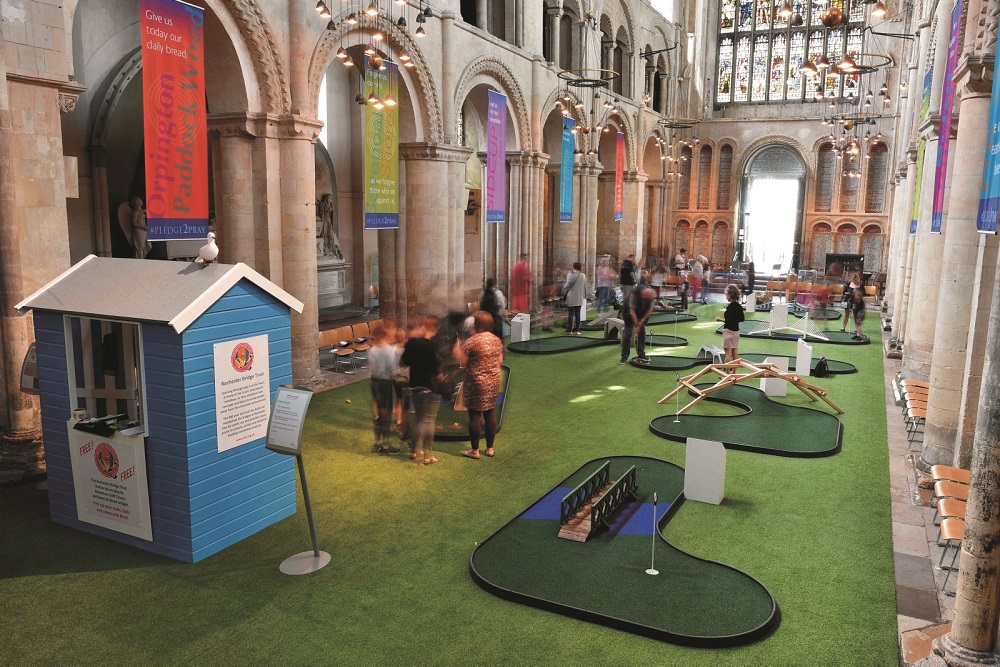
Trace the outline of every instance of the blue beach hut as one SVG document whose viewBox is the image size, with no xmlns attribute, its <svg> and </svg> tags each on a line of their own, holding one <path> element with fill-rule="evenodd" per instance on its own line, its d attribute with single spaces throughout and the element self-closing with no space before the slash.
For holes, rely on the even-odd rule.
<svg viewBox="0 0 1000 667">
<path fill-rule="evenodd" d="M 290 310 L 302 311 L 302 303 L 245 264 L 205 266 L 173 262 L 89 256 L 16 306 L 20 314 L 33 310 L 44 443 L 48 475 L 50 517 L 58 523 L 183 561 L 196 562 L 296 512 L 296 487 L 293 458 L 265 450 L 267 419 L 277 386 L 292 382 Z"/>
</svg>

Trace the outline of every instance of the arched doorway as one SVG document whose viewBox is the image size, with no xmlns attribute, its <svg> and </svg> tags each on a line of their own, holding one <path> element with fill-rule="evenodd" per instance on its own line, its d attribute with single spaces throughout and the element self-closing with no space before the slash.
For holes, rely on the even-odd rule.
<svg viewBox="0 0 1000 667">
<path fill-rule="evenodd" d="M 804 202 L 806 168 L 801 156 L 791 147 L 772 143 L 752 153 L 746 161 L 743 171 L 738 237 L 741 242 L 740 253 L 742 261 L 754 261 L 759 271 L 776 274 L 794 270 L 798 267 Z"/>
</svg>

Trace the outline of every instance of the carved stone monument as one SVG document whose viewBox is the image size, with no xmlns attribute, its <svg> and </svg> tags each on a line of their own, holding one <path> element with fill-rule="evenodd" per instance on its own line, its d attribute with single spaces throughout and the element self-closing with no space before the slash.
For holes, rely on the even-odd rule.
<svg viewBox="0 0 1000 667">
<path fill-rule="evenodd" d="M 316 204 L 317 285 L 318 306 L 320 309 L 341 306 L 349 303 L 351 299 L 351 292 L 348 282 L 348 275 L 351 264 L 346 262 L 339 240 L 339 224 L 336 201 L 332 194 L 323 194 Z"/>
</svg>

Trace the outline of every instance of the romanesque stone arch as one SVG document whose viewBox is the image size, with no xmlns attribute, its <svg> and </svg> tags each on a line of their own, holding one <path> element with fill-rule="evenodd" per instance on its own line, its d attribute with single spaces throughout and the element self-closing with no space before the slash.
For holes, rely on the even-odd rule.
<svg viewBox="0 0 1000 667">
<path fill-rule="evenodd" d="M 89 148 L 97 148 L 106 146 L 110 118 L 129 84 L 142 70 L 142 56 L 141 49 L 136 49 L 124 62 L 110 83 L 92 120 L 91 135 Z"/>
<path fill-rule="evenodd" d="M 238 26 L 241 36 L 248 50 L 253 56 L 253 67 L 261 93 L 262 112 L 274 114 L 288 114 L 291 109 L 291 99 L 287 74 L 274 33 L 254 0 L 220 0 Z M 219 0 L 207 0 L 207 4 L 215 10 L 215 6 Z"/>
<path fill-rule="evenodd" d="M 413 75 L 419 94 L 414 96 L 416 103 L 420 105 L 419 113 L 414 114 L 416 122 L 423 124 L 423 135 L 426 142 L 440 142 L 443 134 L 443 129 L 440 106 L 432 73 L 422 52 L 406 31 L 401 29 L 394 23 L 380 16 L 378 25 L 388 37 L 388 43 L 401 45 L 414 63 Z M 308 88 L 308 104 L 311 111 L 317 114 L 320 85 L 337 48 L 351 32 L 363 30 L 361 24 L 349 25 L 339 16 L 334 22 L 340 27 L 333 30 L 325 29 L 315 46 L 309 67 Z M 345 10 L 341 14 L 345 16 L 349 11 Z"/>
<path fill-rule="evenodd" d="M 741 165 L 741 173 L 746 167 L 750 158 L 759 150 L 765 147 L 773 145 L 779 145 L 787 147 L 795 151 L 805 167 L 806 171 L 806 182 L 808 183 L 813 172 L 812 165 L 805 157 L 806 153 L 801 143 L 788 137 L 779 135 L 768 135 L 754 141 L 747 146 L 740 155 L 738 163 Z"/>
<path fill-rule="evenodd" d="M 513 109 L 514 120 L 518 135 L 516 144 L 518 150 L 532 150 L 528 108 L 522 90 L 508 67 L 495 57 L 482 57 L 471 62 L 461 74 L 455 93 L 455 109 L 461 109 L 464 102 L 473 87 L 486 79 L 507 96 Z M 455 123 L 458 118 L 446 119 L 447 123 Z"/>
</svg>

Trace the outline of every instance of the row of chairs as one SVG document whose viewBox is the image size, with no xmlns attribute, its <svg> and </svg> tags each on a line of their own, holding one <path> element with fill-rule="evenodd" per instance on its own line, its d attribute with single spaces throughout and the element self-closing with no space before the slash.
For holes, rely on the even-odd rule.
<svg viewBox="0 0 1000 667">
<path fill-rule="evenodd" d="M 334 372 L 343 369 L 344 374 L 353 374 L 359 369 L 366 366 L 359 366 L 358 361 L 367 361 L 367 352 L 371 347 L 370 340 L 373 332 L 379 325 L 386 324 L 394 325 L 394 321 L 389 318 L 347 325 L 319 332 L 319 347 L 321 353 L 328 352 L 334 355 Z"/>
<path fill-rule="evenodd" d="M 934 523 L 938 526 L 937 545 L 943 547 L 938 569 L 946 571 L 945 579 L 942 587 L 948 596 L 955 596 L 954 592 L 945 590 L 951 573 L 957 569 L 955 565 L 961 548 L 964 532 L 969 486 L 971 476 L 968 470 L 950 466 L 936 465 L 931 467 L 930 472 L 934 487 L 932 502 L 935 507 Z M 949 550 L 953 550 L 950 565 L 943 565 Z"/>
<path fill-rule="evenodd" d="M 920 436 L 922 441 L 923 429 L 926 421 L 929 392 L 929 383 L 922 381 L 903 379 L 897 378 L 899 396 L 898 401 L 901 408 L 903 417 L 907 432 L 907 441 L 911 443 L 918 442 L 917 437 Z"/>
</svg>

